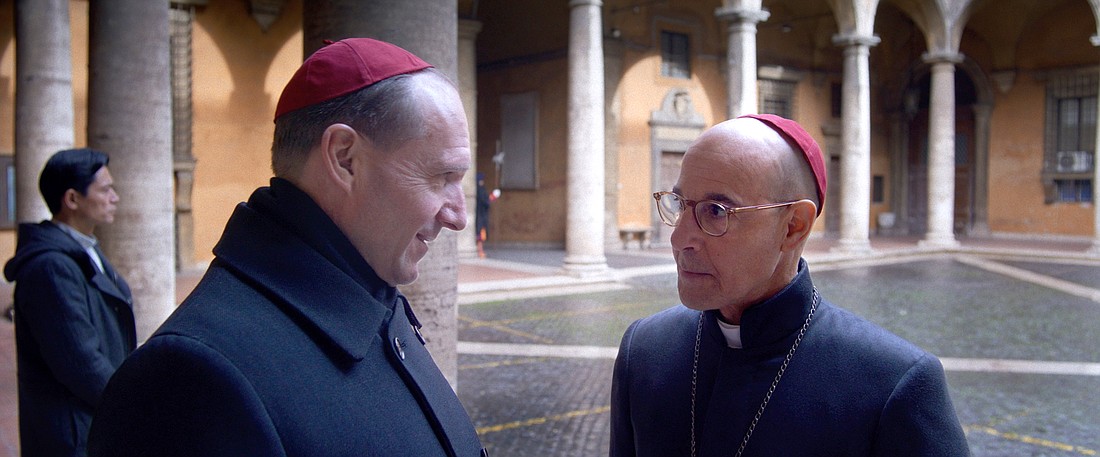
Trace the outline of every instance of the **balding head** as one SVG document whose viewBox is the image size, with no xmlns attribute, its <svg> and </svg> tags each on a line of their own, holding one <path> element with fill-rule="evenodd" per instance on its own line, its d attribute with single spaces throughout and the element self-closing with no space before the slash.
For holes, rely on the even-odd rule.
<svg viewBox="0 0 1100 457">
<path fill-rule="evenodd" d="M 704 132 L 689 149 L 690 152 L 712 155 L 714 160 L 725 162 L 728 167 L 740 169 L 748 177 L 753 177 L 759 195 L 770 201 L 788 201 L 804 199 L 811 200 L 820 210 L 821 204 L 814 174 L 799 145 L 763 121 L 753 118 L 743 117 L 725 121 Z"/>
<path fill-rule="evenodd" d="M 752 118 L 738 118 L 721 123 L 704 132 L 688 149 L 683 158 L 680 174 L 673 193 L 683 199 L 681 208 L 687 209 L 676 225 L 670 239 L 678 268 L 678 288 L 682 302 L 693 310 L 719 309 L 727 322 L 738 323 L 742 312 L 749 307 L 776 294 L 795 277 L 801 255 L 817 214 L 818 190 L 814 174 L 798 144 L 766 122 Z M 699 205 L 704 201 L 715 202 L 728 209 L 725 231 L 713 229 L 715 216 L 722 217 L 714 205 Z M 708 230 L 699 221 L 706 217 Z"/>
</svg>

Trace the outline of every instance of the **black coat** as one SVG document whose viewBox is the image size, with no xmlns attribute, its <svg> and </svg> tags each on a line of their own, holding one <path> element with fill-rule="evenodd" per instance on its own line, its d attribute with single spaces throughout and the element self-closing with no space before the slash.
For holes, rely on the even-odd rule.
<svg viewBox="0 0 1100 457">
<path fill-rule="evenodd" d="M 743 456 L 890 456 L 953 457 L 970 455 L 966 438 L 950 399 L 942 365 L 934 355 L 849 312 L 822 299 L 808 329 L 758 423 Z M 698 360 L 695 417 L 695 438 L 698 457 L 734 455 L 809 312 L 814 288 L 804 261 L 795 280 L 774 297 L 745 311 L 741 323 L 742 349 L 729 349 L 712 310 L 704 313 Z M 624 335 L 614 370 L 611 412 L 611 456 L 685 456 L 690 454 L 692 405 L 691 387 L 695 345 L 700 313 L 678 305 L 633 323 Z"/>
<path fill-rule="evenodd" d="M 130 288 L 100 252 L 106 274 L 99 272 L 86 252 L 73 238 L 51 222 L 45 221 L 38 224 L 20 224 L 16 253 L 4 268 L 6 279 L 15 282 L 14 299 L 18 381 L 20 441 L 22 456 L 84 456 L 89 424 L 109 378 L 135 346 L 135 327 Z"/>
<path fill-rule="evenodd" d="M 101 410 L 93 422 L 89 449 L 92 456 L 479 456 L 482 448 L 469 417 L 410 324 L 411 313 L 397 290 L 381 281 L 328 217 L 302 192 L 286 181 L 274 179 L 271 188 L 259 188 L 246 204 L 237 206 L 215 251 L 216 258 L 198 286 L 148 342 L 124 363 L 107 388 Z"/>
</svg>

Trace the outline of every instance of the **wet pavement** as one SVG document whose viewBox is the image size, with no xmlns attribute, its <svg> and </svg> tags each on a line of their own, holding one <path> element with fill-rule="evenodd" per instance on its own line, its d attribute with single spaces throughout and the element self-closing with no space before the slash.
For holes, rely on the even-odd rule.
<svg viewBox="0 0 1100 457">
<path fill-rule="evenodd" d="M 873 252 L 854 255 L 835 251 L 828 240 L 812 240 L 806 254 L 813 279 L 824 296 L 933 352 L 943 360 L 956 410 L 964 425 L 973 456 L 1100 456 L 1100 255 L 1088 252 L 1089 242 L 976 239 L 948 252 L 925 250 L 914 239 L 872 238 Z M 607 276 L 573 278 L 561 270 L 564 253 L 559 250 L 489 249 L 487 258 L 462 260 L 459 269 L 459 359 L 458 394 L 493 457 L 607 456 L 611 373 L 619 339 L 630 322 L 678 303 L 674 266 L 667 248 L 625 251 L 609 246 Z M 17 455 L 14 347 L 11 324 L 0 324 L 0 457 Z M 200 272 L 181 275 L 177 293 L 185 295 Z"/>
<path fill-rule="evenodd" d="M 824 296 L 929 350 L 943 360 L 955 406 L 974 456 L 1067 456 L 1100 455 L 1100 299 L 1100 256 L 1080 254 L 1086 247 L 1055 250 L 1018 243 L 973 243 L 951 252 L 929 252 L 904 244 L 877 250 L 874 255 L 842 256 L 820 246 L 807 253 L 812 277 Z M 675 274 L 666 252 L 619 252 L 607 258 L 617 275 L 604 292 L 587 283 L 576 293 L 558 283 L 543 288 L 547 295 L 510 299 L 507 294 L 464 302 L 460 307 L 459 397 L 467 407 L 491 456 L 594 456 L 607 455 L 611 372 L 619 339 L 629 323 L 677 303 Z M 503 268 L 509 261 L 551 268 L 561 266 L 561 252 L 490 251 L 488 260 L 466 262 Z"/>
</svg>

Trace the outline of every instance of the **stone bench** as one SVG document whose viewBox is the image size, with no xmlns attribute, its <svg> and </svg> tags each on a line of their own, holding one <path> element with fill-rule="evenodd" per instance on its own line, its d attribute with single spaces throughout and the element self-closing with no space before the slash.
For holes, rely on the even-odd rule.
<svg viewBox="0 0 1100 457">
<path fill-rule="evenodd" d="M 645 249 L 649 247 L 650 243 L 650 238 L 652 234 L 652 228 L 640 226 L 625 226 L 619 228 L 619 235 L 622 242 L 624 250 L 629 249 L 630 241 L 637 241 L 639 249 Z"/>
</svg>

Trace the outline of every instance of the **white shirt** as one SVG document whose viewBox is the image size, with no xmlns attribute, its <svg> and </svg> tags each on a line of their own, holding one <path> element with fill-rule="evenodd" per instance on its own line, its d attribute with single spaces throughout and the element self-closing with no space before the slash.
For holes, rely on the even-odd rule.
<svg viewBox="0 0 1100 457">
<path fill-rule="evenodd" d="M 86 252 L 96 266 L 99 272 L 106 273 L 101 260 L 95 248 L 97 241 L 96 237 L 86 235 L 65 223 L 54 221 L 54 223 L 66 233 L 70 235 Z"/>
</svg>

